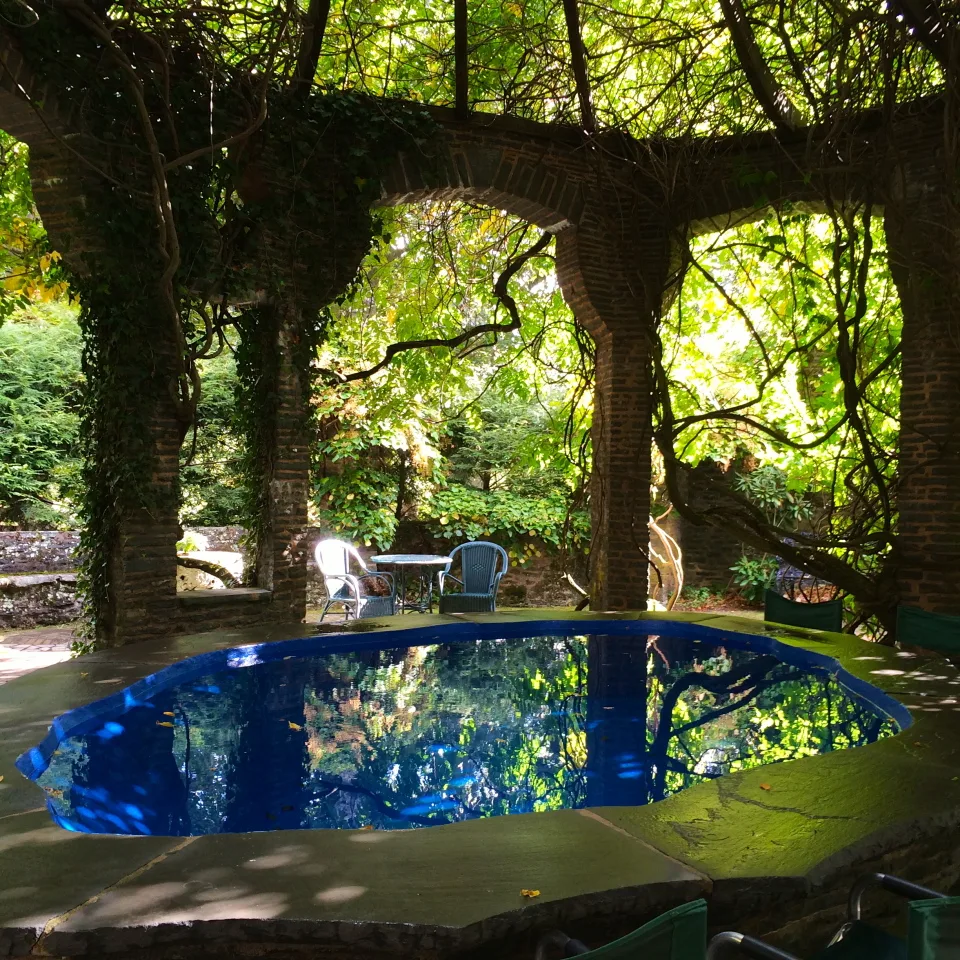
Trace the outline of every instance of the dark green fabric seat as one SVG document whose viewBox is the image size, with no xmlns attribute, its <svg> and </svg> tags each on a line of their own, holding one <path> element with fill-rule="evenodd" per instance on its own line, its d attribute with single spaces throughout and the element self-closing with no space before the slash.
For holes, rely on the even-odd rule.
<svg viewBox="0 0 960 960">
<path fill-rule="evenodd" d="M 842 940 L 817 954 L 814 960 L 960 960 L 960 897 L 912 901 L 909 906 L 908 936 L 906 942 L 867 923 L 858 921 L 854 923 L 851 930 Z"/>
<path fill-rule="evenodd" d="M 907 945 L 903 940 L 864 922 L 857 921 L 842 940 L 818 953 L 813 960 L 889 960 L 908 960 Z"/>
<path fill-rule="evenodd" d="M 765 592 L 764 620 L 789 626 L 838 632 L 842 631 L 843 604 L 841 599 L 817 603 L 800 603 L 783 597 L 771 590 Z"/>
<path fill-rule="evenodd" d="M 960 653 L 960 617 L 933 613 L 912 606 L 899 606 L 897 610 L 897 640 L 902 643 L 933 649 L 949 653 Z"/>
<path fill-rule="evenodd" d="M 910 903 L 907 960 L 960 960 L 960 897 L 949 897 L 943 899 L 915 901 Z"/>
<path fill-rule="evenodd" d="M 567 952 L 567 956 L 574 955 L 590 960 L 703 960 L 706 952 L 707 924 L 707 905 L 705 900 L 701 899 L 679 906 L 663 914 L 622 938 L 593 950 L 583 952 L 583 946 L 577 941 L 569 941 L 581 949 Z M 538 957 L 548 955 L 538 950 Z"/>
<path fill-rule="evenodd" d="M 649 922 L 621 939 L 583 955 L 591 960 L 701 960 L 705 955 L 707 932 L 707 905 L 705 900 L 701 899 L 673 909 Z"/>
</svg>

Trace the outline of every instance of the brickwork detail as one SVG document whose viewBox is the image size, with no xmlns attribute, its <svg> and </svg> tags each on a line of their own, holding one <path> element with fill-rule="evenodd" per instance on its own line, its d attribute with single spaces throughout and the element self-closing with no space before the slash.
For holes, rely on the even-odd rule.
<svg viewBox="0 0 960 960">
<path fill-rule="evenodd" d="M 898 587 L 900 602 L 936 612 L 960 615 L 960 237 L 939 192 L 911 189 L 888 204 L 886 218 L 888 248 L 892 273 L 900 294 L 903 313 L 899 512 L 898 538 L 901 557 Z"/>
</svg>

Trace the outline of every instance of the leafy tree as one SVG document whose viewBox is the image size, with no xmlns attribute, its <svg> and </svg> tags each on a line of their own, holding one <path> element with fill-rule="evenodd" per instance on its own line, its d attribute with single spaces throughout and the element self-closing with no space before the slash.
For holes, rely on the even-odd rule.
<svg viewBox="0 0 960 960">
<path fill-rule="evenodd" d="M 242 496 L 239 487 L 239 441 L 235 420 L 236 367 L 231 353 L 227 351 L 216 357 L 198 363 L 203 391 L 198 406 L 195 431 L 181 451 L 181 521 L 192 525 L 211 526 L 235 524 L 241 515 Z"/>
<path fill-rule="evenodd" d="M 691 242 L 684 286 L 662 328 L 657 362 L 660 413 L 656 439 L 664 458 L 671 499 L 692 514 L 677 476 L 704 456 L 730 460 L 745 446 L 766 465 L 783 470 L 787 485 L 777 509 L 762 501 L 763 490 L 717 491 L 717 506 L 697 517 L 733 533 L 759 552 L 786 556 L 793 564 L 841 587 L 864 605 L 863 616 L 884 610 L 895 552 L 897 438 L 899 430 L 900 305 L 883 255 L 883 233 L 863 209 L 842 216 L 773 213 L 760 221 Z M 815 531 L 797 530 L 797 497 L 808 491 L 824 503 Z"/>
<path fill-rule="evenodd" d="M 428 207 L 396 208 L 387 212 L 388 233 L 366 259 L 355 293 L 333 309 L 334 322 L 318 359 L 327 379 L 316 399 L 320 435 L 316 451 L 321 461 L 315 472 L 315 500 L 321 520 L 354 538 L 383 547 L 390 543 L 398 517 L 418 513 L 436 535 L 455 539 L 485 535 L 511 542 L 518 558 L 534 554 L 530 536 L 557 549 L 565 541 L 571 494 L 582 488 L 583 466 L 570 455 L 573 446 L 579 456 L 589 420 L 588 385 L 573 319 L 565 305 L 546 257 L 529 261 L 510 285 L 521 319 L 520 329 L 475 339 L 458 350 L 435 348 L 398 353 L 389 365 L 377 367 L 391 344 L 415 339 L 456 337 L 482 324 L 496 322 L 502 310 L 494 282 L 520 248 L 529 229 L 504 214 L 463 204 L 434 204 Z M 374 374 L 349 382 L 335 381 L 372 368 Z M 575 540 L 583 546 L 583 517 L 578 515 Z"/>
<path fill-rule="evenodd" d="M 68 287 L 60 275 L 58 253 L 49 249 L 46 232 L 34 206 L 26 145 L 0 130 L 0 325 L 17 309 L 40 303 L 47 303 L 65 296 Z"/>
<path fill-rule="evenodd" d="M 80 370 L 80 336 L 73 309 L 63 303 L 39 304 L 18 312 L 0 330 L 0 521 L 27 528 L 72 528 L 76 522 L 74 507 L 79 486 L 78 407 L 82 378 Z"/>
</svg>

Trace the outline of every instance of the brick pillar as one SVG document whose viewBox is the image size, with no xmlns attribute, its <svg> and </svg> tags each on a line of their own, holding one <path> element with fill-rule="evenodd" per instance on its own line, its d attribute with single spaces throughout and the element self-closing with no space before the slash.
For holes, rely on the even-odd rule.
<svg viewBox="0 0 960 960">
<path fill-rule="evenodd" d="M 593 426 L 592 430 L 593 470 L 591 481 L 592 524 L 591 547 L 591 609 L 646 609 L 648 593 L 648 562 L 652 434 L 651 429 L 651 395 L 648 376 L 650 361 L 649 344 L 641 329 L 628 332 L 609 333 L 597 339 Z"/>
<path fill-rule="evenodd" d="M 272 590 L 271 618 L 278 620 L 303 620 L 306 608 L 306 554 L 301 545 L 307 526 L 307 507 L 310 479 L 310 463 L 308 425 L 309 373 L 298 354 L 301 308 L 294 302 L 277 302 L 259 313 L 260 321 L 256 333 L 264 379 L 260 386 L 262 398 L 271 398 L 262 407 L 265 418 L 266 456 L 263 463 L 261 503 L 261 536 L 256 545 L 256 586 Z"/>
<path fill-rule="evenodd" d="M 886 206 L 886 228 L 890 267 L 901 298 L 903 314 L 899 510 L 898 538 L 900 554 L 898 580 L 900 602 L 934 612 L 960 615 L 960 245 L 954 213 L 945 201 L 946 191 L 906 178 L 907 191 Z"/>
<path fill-rule="evenodd" d="M 590 591 L 592 609 L 646 609 L 648 593 L 649 528 L 652 433 L 652 333 L 659 319 L 667 277 L 669 247 L 661 230 L 651 231 L 647 243 L 633 235 L 625 240 L 626 231 L 587 216 L 581 227 L 564 230 L 557 237 L 557 273 L 564 295 L 578 320 L 591 335 L 596 343 L 595 389 L 592 440 Z M 623 267 L 625 259 L 635 261 Z"/>
<path fill-rule="evenodd" d="M 302 621 L 306 611 L 307 556 L 303 546 L 310 489 L 310 433 L 311 351 L 308 334 L 322 307 L 333 302 L 349 288 L 373 239 L 373 227 L 367 201 L 358 202 L 353 175 L 346 176 L 334 142 L 316 146 L 305 160 L 291 156 L 289 131 L 281 121 L 271 120 L 244 147 L 238 189 L 243 198 L 267 211 L 257 238 L 260 276 L 254 286 L 272 292 L 270 301 L 240 324 L 242 337 L 254 347 L 238 371 L 263 418 L 259 438 L 250 438 L 259 449 L 261 475 L 257 496 L 260 527 L 255 548 L 255 585 L 272 590 L 271 619 Z"/>
<path fill-rule="evenodd" d="M 179 454 L 183 432 L 170 396 L 174 354 L 158 321 L 154 337 L 145 336 L 143 322 L 130 324 L 136 332 L 127 339 L 114 340 L 114 348 L 86 368 L 91 393 L 96 397 L 97 379 L 106 378 L 111 385 L 105 410 L 93 405 L 94 437 L 87 465 L 87 477 L 94 491 L 99 486 L 100 503 L 114 505 L 118 513 L 103 561 L 107 564 L 106 603 L 96 611 L 98 640 L 109 646 L 118 646 L 176 632 L 178 621 L 176 593 L 176 543 L 179 538 Z M 118 455 L 128 460 L 126 471 L 114 476 L 101 471 L 108 458 L 116 462 Z"/>
</svg>

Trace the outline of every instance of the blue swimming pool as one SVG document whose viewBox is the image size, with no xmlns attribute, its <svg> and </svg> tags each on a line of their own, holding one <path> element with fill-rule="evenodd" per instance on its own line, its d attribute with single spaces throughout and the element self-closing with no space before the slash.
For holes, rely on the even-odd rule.
<svg viewBox="0 0 960 960">
<path fill-rule="evenodd" d="M 19 769 L 43 788 L 52 817 L 68 830 L 99 833 L 181 835 L 305 828 L 401 828 L 430 826 L 472 818 L 570 808 L 651 803 L 707 779 L 759 765 L 868 744 L 910 725 L 909 713 L 897 702 L 841 670 L 834 660 L 761 637 L 733 634 L 695 625 L 645 621 L 557 622 L 470 625 L 358 635 L 340 634 L 206 654 L 174 665 L 105 700 L 60 717 L 44 742 L 18 760 Z"/>
</svg>

